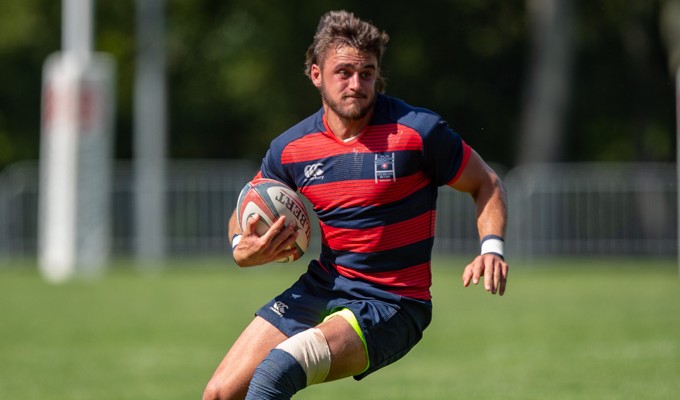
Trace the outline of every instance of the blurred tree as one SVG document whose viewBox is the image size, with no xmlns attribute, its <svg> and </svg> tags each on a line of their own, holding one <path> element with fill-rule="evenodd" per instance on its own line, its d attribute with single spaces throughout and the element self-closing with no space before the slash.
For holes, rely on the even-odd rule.
<svg viewBox="0 0 680 400">
<path fill-rule="evenodd" d="M 426 107 L 440 113 L 467 142 L 484 154 L 486 159 L 508 165 L 513 161 L 518 117 L 521 105 L 518 100 L 523 84 L 523 69 L 527 28 L 523 0 L 514 0 L 501 2 L 489 0 L 450 0 L 439 2 L 420 2 L 417 7 L 411 2 L 393 2 L 388 10 L 374 2 L 364 2 L 373 9 L 360 10 L 359 15 L 371 19 L 390 34 L 391 39 L 384 63 L 388 79 L 387 92 L 415 105 Z"/>
<path fill-rule="evenodd" d="M 579 14 L 581 21 L 577 27 L 578 44 L 573 101 L 566 127 L 568 136 L 567 161 L 669 161 L 674 159 L 673 110 L 673 83 L 666 70 L 667 54 L 659 36 L 659 1 L 636 1 L 601 0 L 594 2 L 579 3 Z"/>
<path fill-rule="evenodd" d="M 661 33 L 669 55 L 669 60 L 668 65 L 671 77 L 680 72 L 680 0 L 665 0 L 662 4 L 660 15 L 661 23 Z"/>
<path fill-rule="evenodd" d="M 526 91 L 519 134 L 518 163 L 559 161 L 564 154 L 563 146 L 564 122 L 569 101 L 572 82 L 571 71 L 573 56 L 573 41 L 572 34 L 575 22 L 573 16 L 573 0 L 527 0 L 527 7 L 531 22 L 531 43 L 532 52 L 528 65 L 529 73 L 526 79 Z"/>
<path fill-rule="evenodd" d="M 512 167 L 520 147 L 519 132 L 531 45 L 529 12 L 524 0 L 452 0 L 425 2 L 394 0 L 390 3 L 326 0 L 291 3 L 260 0 L 168 0 L 167 11 L 169 157 L 261 158 L 271 138 L 320 107 L 319 95 L 303 73 L 304 56 L 322 12 L 343 7 L 387 30 L 392 38 L 382 66 L 388 79 L 387 92 L 416 105 L 427 107 L 443 115 L 457 131 L 489 160 Z M 630 1 L 598 0 L 572 2 L 574 15 L 573 34 L 574 55 L 570 103 L 565 108 L 562 151 L 553 156 L 566 161 L 597 160 L 626 160 L 663 161 L 674 159 L 674 86 L 667 72 L 668 55 L 661 40 L 659 21 L 661 0 Z M 0 81 L 0 168 L 18 160 L 38 158 L 42 63 L 60 44 L 60 1 L 48 0 L 0 1 Z M 117 61 L 117 118 L 116 157 L 127 159 L 132 155 L 132 90 L 134 59 L 134 1 L 96 1 L 95 49 L 113 54 Z"/>
<path fill-rule="evenodd" d="M 40 109 L 42 65 L 48 54 L 60 47 L 60 37 L 57 33 L 61 19 L 60 8 L 58 2 L 39 0 L 27 0 L 25 1 L 5 1 L 0 3 L 0 14 L 2 18 L 0 25 L 0 169 L 13 162 L 24 159 L 37 159 L 39 152 Z"/>
<path fill-rule="evenodd" d="M 521 88 L 520 74 L 523 50 L 524 13 L 521 0 L 498 3 L 493 1 L 459 0 L 443 2 L 427 2 L 414 7 L 411 2 L 395 1 L 388 8 L 374 2 L 325 1 L 312 3 L 303 8 L 293 8 L 275 3 L 254 1 L 221 3 L 199 13 L 212 15 L 197 28 L 204 30 L 194 38 L 174 37 L 170 42 L 176 44 L 171 56 L 180 68 L 173 71 L 181 74 L 170 79 L 177 84 L 173 97 L 174 113 L 185 126 L 176 130 L 172 138 L 174 147 L 182 150 L 181 156 L 208 151 L 220 156 L 260 158 L 271 138 L 320 107 L 319 95 L 303 74 L 304 53 L 311 40 L 321 14 L 329 10 L 346 7 L 386 30 L 392 37 L 383 65 L 388 81 L 388 92 L 414 104 L 431 108 L 440 113 L 476 147 L 484 147 L 498 162 L 511 159 L 508 149 L 513 140 L 514 122 L 518 105 L 514 96 Z M 198 120 L 205 110 L 216 107 L 225 109 L 211 114 L 211 120 Z M 184 9 L 174 14 L 179 18 L 200 19 Z M 170 29 L 181 29 L 184 24 L 170 22 Z M 211 132 L 198 142 L 191 136 Z M 195 8 L 185 2 L 177 6 Z M 201 68 L 202 72 L 186 70 L 190 68 Z"/>
</svg>

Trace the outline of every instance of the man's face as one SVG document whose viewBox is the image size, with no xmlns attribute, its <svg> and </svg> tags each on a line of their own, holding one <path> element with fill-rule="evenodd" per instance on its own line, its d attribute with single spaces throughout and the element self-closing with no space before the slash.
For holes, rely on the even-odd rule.
<svg viewBox="0 0 680 400">
<path fill-rule="evenodd" d="M 312 66 L 312 81 L 320 91 L 323 100 L 330 110 L 343 119 L 357 120 L 363 118 L 370 112 L 375 102 L 376 96 L 375 88 L 378 71 L 378 65 L 376 57 L 372 54 L 364 53 L 352 47 L 345 46 L 337 49 L 329 48 L 321 66 L 316 65 Z"/>
</svg>

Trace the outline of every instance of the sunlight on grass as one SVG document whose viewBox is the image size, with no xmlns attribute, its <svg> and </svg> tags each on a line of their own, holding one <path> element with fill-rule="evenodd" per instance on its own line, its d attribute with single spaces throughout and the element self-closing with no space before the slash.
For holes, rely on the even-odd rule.
<svg viewBox="0 0 680 400">
<path fill-rule="evenodd" d="M 459 277 L 465 262 L 458 259 L 438 259 L 434 271 L 434 318 L 421 343 L 405 358 L 357 383 L 351 379 L 310 387 L 295 397 L 301 399 L 483 399 L 497 397 L 512 399 L 562 399 L 585 398 L 610 399 L 671 399 L 680 389 L 680 301 L 680 282 L 674 262 L 554 261 L 513 268 L 506 297 L 490 296 L 480 287 L 463 288 Z M 118 265 L 103 279 L 55 286 L 44 283 L 33 267 L 0 267 L 0 355 L 0 398 L 101 399 L 176 399 L 199 398 L 203 387 L 227 349 L 251 318 L 254 310 L 293 281 L 305 268 L 301 263 L 240 270 L 228 262 L 185 260 L 153 275 L 143 274 L 125 265 Z"/>
</svg>

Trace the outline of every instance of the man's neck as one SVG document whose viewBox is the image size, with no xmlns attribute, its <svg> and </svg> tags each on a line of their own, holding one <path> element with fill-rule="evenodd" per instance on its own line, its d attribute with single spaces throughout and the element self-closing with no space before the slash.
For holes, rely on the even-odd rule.
<svg viewBox="0 0 680 400">
<path fill-rule="evenodd" d="M 360 119 L 352 119 L 342 118 L 325 107 L 326 113 L 326 122 L 332 133 L 336 138 L 342 141 L 346 141 L 351 139 L 360 135 L 369 122 L 374 111 L 369 112 L 367 115 Z"/>
</svg>

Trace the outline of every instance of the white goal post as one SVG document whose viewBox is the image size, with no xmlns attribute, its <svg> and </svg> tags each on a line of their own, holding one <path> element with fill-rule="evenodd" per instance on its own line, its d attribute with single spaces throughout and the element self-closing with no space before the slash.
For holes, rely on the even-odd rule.
<svg viewBox="0 0 680 400">
<path fill-rule="evenodd" d="M 94 54 L 85 61 L 69 53 L 57 53 L 48 57 L 44 69 L 40 171 L 39 228 L 39 267 L 46 279 L 55 282 L 64 281 L 75 275 L 94 275 L 107 261 L 110 245 L 110 204 L 113 110 L 114 99 L 113 90 L 114 62 L 108 55 Z"/>
</svg>

